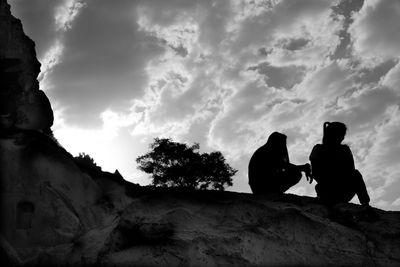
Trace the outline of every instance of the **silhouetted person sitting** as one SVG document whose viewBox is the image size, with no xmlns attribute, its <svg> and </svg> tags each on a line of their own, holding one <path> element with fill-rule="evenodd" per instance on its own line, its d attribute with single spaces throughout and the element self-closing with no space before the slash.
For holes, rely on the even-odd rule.
<svg viewBox="0 0 400 267">
<path fill-rule="evenodd" d="M 342 202 L 349 202 L 356 193 L 361 204 L 368 207 L 370 199 L 361 173 L 355 168 L 352 152 L 348 146 L 340 143 L 344 140 L 346 132 L 346 125 L 340 122 L 325 122 L 323 126 L 323 137 L 322 144 L 315 145 L 310 155 L 312 171 L 312 179 L 316 179 L 317 183 L 315 189 L 318 197 L 329 204 L 334 204 Z"/>
<path fill-rule="evenodd" d="M 290 163 L 286 143 L 286 135 L 276 132 L 275 132 L 270 135 L 266 144 L 256 150 L 250 160 L 248 170 L 249 184 L 253 193 L 255 194 L 278 193 L 283 193 L 291 187 L 299 182 L 302 176 L 301 171 L 305 172 L 308 177 L 310 174 L 310 165 L 308 164 L 297 166 Z"/>
</svg>

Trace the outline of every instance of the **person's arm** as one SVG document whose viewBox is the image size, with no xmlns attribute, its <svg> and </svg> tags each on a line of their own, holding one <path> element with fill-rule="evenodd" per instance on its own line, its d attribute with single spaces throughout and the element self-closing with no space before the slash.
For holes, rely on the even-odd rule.
<svg viewBox="0 0 400 267">
<path fill-rule="evenodd" d="M 350 148 L 346 145 L 343 145 L 344 152 L 345 158 L 345 164 L 344 169 L 345 167 L 345 172 L 350 172 L 355 170 L 355 165 L 353 155 Z"/>
<path fill-rule="evenodd" d="M 307 164 L 302 165 L 302 170 L 304 173 L 306 177 L 306 180 L 309 181 L 310 185 L 313 181 L 313 178 L 311 174 L 311 165 L 309 163 L 305 163 Z"/>
<path fill-rule="evenodd" d="M 306 176 L 306 180 L 309 181 L 310 185 L 313 181 L 313 177 L 311 175 L 311 167 L 309 163 L 305 163 L 307 164 L 299 165 L 289 164 L 292 166 L 290 167 L 295 169 L 300 173 L 304 172 L 305 176 Z"/>
<path fill-rule="evenodd" d="M 321 181 L 321 177 L 323 176 L 323 165 L 321 157 L 321 148 L 319 145 L 315 145 L 311 153 L 309 158 L 311 163 L 311 179 L 313 179 L 317 181 L 317 182 Z"/>
</svg>

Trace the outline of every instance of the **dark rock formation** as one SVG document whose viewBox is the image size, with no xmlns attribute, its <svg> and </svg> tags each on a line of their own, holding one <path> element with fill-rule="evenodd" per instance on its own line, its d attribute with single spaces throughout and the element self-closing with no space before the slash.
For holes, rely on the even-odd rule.
<svg viewBox="0 0 400 267">
<path fill-rule="evenodd" d="M 117 223 L 110 230 L 98 259 L 105 265 L 117 265 L 218 266 L 234 265 L 243 266 L 311 265 L 316 266 L 336 265 L 347 266 L 397 266 L 400 262 L 400 214 L 396 212 L 386 212 L 378 210 L 364 211 L 361 206 L 350 204 L 339 205 L 330 210 L 312 198 L 289 195 L 257 197 L 253 195 L 228 192 L 180 192 L 156 191 L 138 196 L 130 205 L 125 208 Z"/>
<path fill-rule="evenodd" d="M 10 12 L 10 7 L 5 0 L 0 0 L 0 7 L 0 176 L 1 224 L 2 256 L 7 255 L 12 256 L 10 262 L 16 263 L 12 251 L 16 251 L 20 258 L 22 263 L 28 258 L 38 256 L 37 247 L 50 247 L 64 243 L 71 242 L 99 223 L 98 217 L 100 213 L 92 208 L 101 195 L 101 189 L 89 176 L 81 172 L 79 168 L 74 164 L 72 157 L 49 136 L 45 135 L 48 131 L 53 122 L 53 114 L 49 101 L 44 93 L 40 90 L 37 79 L 40 69 L 40 64 L 36 58 L 33 41 L 24 34 L 21 22 L 12 16 Z"/>
<path fill-rule="evenodd" d="M 12 246 L 19 247 L 30 247 L 34 244 L 38 246 L 51 246 L 61 243 L 70 242 L 97 223 L 96 212 L 90 208 L 99 199 L 101 191 L 97 184 L 87 175 L 83 174 L 74 163 L 70 156 L 56 145 L 51 139 L 39 133 L 21 132 L 0 139 L 1 192 L 1 216 L 2 220 L 1 233 Z"/>
<path fill-rule="evenodd" d="M 4 266 L 36 265 L 171 266 L 205 266 L 292 265 L 400 266 L 400 212 L 392 212 L 375 209 L 365 210 L 359 205 L 345 204 L 329 208 L 312 198 L 289 195 L 258 196 L 230 192 L 165 190 L 142 187 L 126 182 L 119 173 L 105 173 L 98 169 L 86 169 L 76 164 L 73 157 L 44 132 L 52 125 L 53 116 L 50 105 L 44 93 L 39 90 L 36 78 L 39 71 L 39 64 L 35 57 L 33 42 L 23 34 L 20 22 L 12 17 L 5 0 L 0 0 L 0 70 L 1 76 L 0 99 L 0 201 L 0 261 Z"/>
<path fill-rule="evenodd" d="M 24 34 L 21 22 L 10 14 L 10 6 L 3 0 L 0 3 L 0 100 L 0 129 L 4 130 L 13 128 L 42 130 L 47 129 L 53 124 L 53 113 L 48 98 L 39 88 L 37 77 L 40 71 L 40 64 L 36 58 L 34 43 L 31 39 Z"/>
</svg>

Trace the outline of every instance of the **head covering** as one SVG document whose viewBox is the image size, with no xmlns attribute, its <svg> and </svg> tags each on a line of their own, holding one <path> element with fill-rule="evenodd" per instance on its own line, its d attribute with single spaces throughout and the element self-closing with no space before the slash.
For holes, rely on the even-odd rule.
<svg viewBox="0 0 400 267">
<path fill-rule="evenodd" d="M 287 151 L 286 142 L 287 136 L 281 133 L 277 132 L 273 132 L 269 137 L 267 142 L 265 145 L 268 150 L 272 152 L 272 154 L 279 158 L 283 159 L 287 162 L 289 162 L 288 149 Z"/>
</svg>

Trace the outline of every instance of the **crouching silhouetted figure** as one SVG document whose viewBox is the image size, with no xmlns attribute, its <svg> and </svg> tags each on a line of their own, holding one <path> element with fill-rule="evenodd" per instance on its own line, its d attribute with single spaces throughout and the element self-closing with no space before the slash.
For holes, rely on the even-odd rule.
<svg viewBox="0 0 400 267">
<path fill-rule="evenodd" d="M 348 202 L 357 194 L 361 204 L 368 207 L 370 199 L 361 173 L 355 169 L 354 161 L 352 153 L 349 147 L 341 143 L 344 139 L 347 130 L 346 125 L 340 122 L 325 122 L 323 126 L 323 137 L 322 144 L 315 145 L 310 155 L 312 171 L 312 179 L 316 180 L 317 184 L 315 188 L 318 197 L 328 204 L 334 204 L 342 202 Z"/>
<path fill-rule="evenodd" d="M 310 165 L 308 164 L 296 166 L 296 165 L 290 163 L 286 143 L 286 135 L 276 132 L 275 132 L 270 135 L 266 144 L 256 150 L 252 156 L 249 163 L 248 170 L 249 184 L 253 193 L 256 194 L 279 193 L 283 193 L 291 187 L 299 182 L 302 176 L 302 171 L 306 173 L 307 177 L 310 175 Z"/>
</svg>

